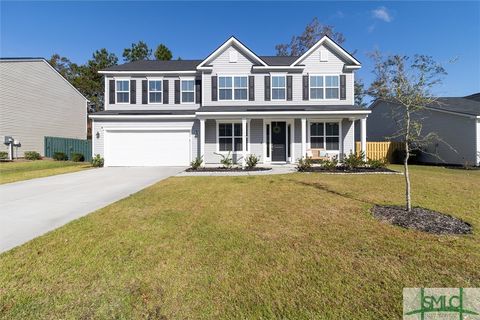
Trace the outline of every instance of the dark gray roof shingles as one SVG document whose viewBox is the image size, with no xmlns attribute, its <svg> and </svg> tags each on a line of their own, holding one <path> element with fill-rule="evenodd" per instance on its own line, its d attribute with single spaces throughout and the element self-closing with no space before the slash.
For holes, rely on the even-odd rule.
<svg viewBox="0 0 480 320">
<path fill-rule="evenodd" d="M 361 110 L 368 111 L 370 110 L 354 105 L 286 105 L 282 106 L 274 105 L 253 105 L 249 106 L 203 106 L 198 109 L 199 112 L 249 112 L 282 111 L 359 111 Z"/>
<path fill-rule="evenodd" d="M 438 98 L 436 102 L 428 106 L 429 108 L 446 111 L 464 114 L 476 116 L 480 116 L 480 102 L 473 99 L 460 97 L 441 97 L 443 98 Z"/>
<path fill-rule="evenodd" d="M 141 60 L 113 66 L 103 70 L 104 71 L 195 71 L 197 66 L 204 60 L 171 60 L 167 61 L 155 60 Z M 299 57 L 291 56 L 259 56 L 263 61 L 269 65 L 274 66 L 288 66 L 295 61 Z"/>
</svg>

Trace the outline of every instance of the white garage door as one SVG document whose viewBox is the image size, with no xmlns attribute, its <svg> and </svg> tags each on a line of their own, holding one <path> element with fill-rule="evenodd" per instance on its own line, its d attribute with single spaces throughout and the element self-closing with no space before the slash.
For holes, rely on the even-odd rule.
<svg viewBox="0 0 480 320">
<path fill-rule="evenodd" d="M 181 130 L 112 130 L 106 132 L 105 139 L 105 166 L 184 166 L 189 164 L 190 160 L 190 135 L 189 131 Z"/>
</svg>

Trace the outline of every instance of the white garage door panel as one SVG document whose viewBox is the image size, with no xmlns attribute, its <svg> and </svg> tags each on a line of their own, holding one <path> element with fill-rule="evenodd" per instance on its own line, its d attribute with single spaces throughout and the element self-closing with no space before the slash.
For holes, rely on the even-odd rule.
<svg viewBox="0 0 480 320">
<path fill-rule="evenodd" d="M 161 130 L 113 130 L 107 132 L 105 138 L 105 158 L 106 166 L 184 166 L 189 164 L 190 160 L 190 131 L 172 130 L 165 131 Z"/>
</svg>

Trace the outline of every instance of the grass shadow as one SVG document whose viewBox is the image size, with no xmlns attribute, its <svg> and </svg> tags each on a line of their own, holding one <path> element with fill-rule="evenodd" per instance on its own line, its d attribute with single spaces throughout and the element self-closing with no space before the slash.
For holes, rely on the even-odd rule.
<svg viewBox="0 0 480 320">
<path fill-rule="evenodd" d="M 314 188 L 318 190 L 322 191 L 338 196 L 351 200 L 357 201 L 362 203 L 364 204 L 368 204 L 373 206 L 378 204 L 374 202 L 359 198 L 349 194 L 340 192 L 329 188 L 329 187 L 323 184 L 316 182 L 311 183 L 302 181 L 295 181 L 295 183 L 305 186 Z"/>
</svg>

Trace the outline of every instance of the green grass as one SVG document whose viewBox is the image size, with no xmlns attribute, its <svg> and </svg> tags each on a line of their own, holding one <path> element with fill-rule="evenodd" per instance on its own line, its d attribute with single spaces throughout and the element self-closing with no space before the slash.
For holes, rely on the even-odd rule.
<svg viewBox="0 0 480 320">
<path fill-rule="evenodd" d="M 407 287 L 480 287 L 480 193 L 479 188 L 480 172 L 416 166 L 411 168 L 414 204 L 454 215 L 473 224 L 475 234 L 464 236 L 438 236 L 400 228 L 375 221 L 369 211 L 373 204 L 403 204 L 403 175 L 344 175 L 296 174 L 273 176 L 226 177 L 177 177 L 168 179 L 0 256 L 0 314 L 12 319 L 105 318 L 232 319 L 267 319 L 278 318 L 303 319 L 399 319 L 402 311 L 402 288 Z"/>
<path fill-rule="evenodd" d="M 83 170 L 91 167 L 92 166 L 88 163 L 75 162 L 67 161 L 37 160 L 38 161 L 11 162 L 0 162 L 0 184 L 13 182 L 49 176 Z"/>
</svg>

